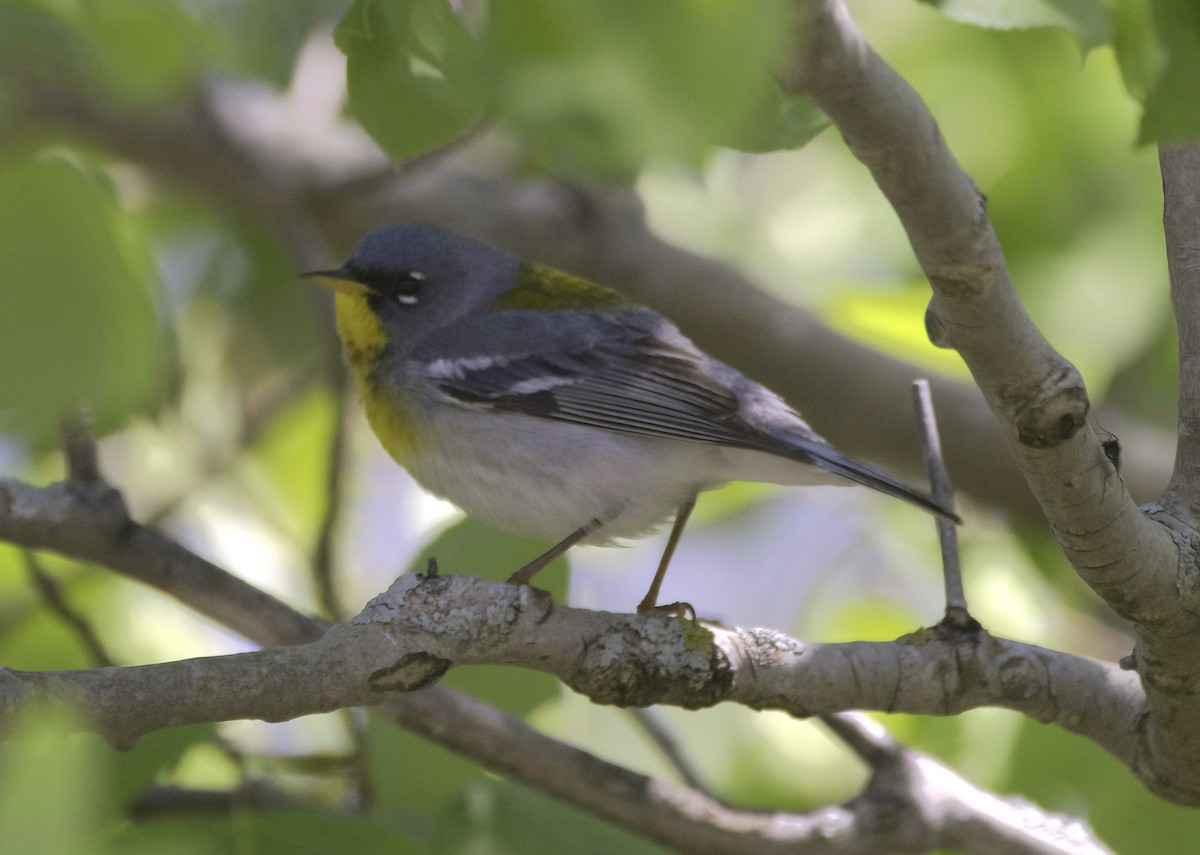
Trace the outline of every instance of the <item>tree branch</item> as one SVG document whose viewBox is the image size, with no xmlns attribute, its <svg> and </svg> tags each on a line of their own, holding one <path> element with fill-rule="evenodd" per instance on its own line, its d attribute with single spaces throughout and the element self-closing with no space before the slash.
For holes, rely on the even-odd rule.
<svg viewBox="0 0 1200 855">
<path fill-rule="evenodd" d="M 1195 688 L 1200 678 L 1200 586 L 1194 562 L 1199 539 L 1189 507 L 1194 485 L 1191 439 L 1181 440 L 1181 451 L 1190 455 L 1178 464 L 1169 495 L 1148 515 L 1138 508 L 1087 420 L 1088 396 L 1078 371 L 1051 348 L 1027 316 L 1016 295 L 982 195 L 960 169 L 919 96 L 868 47 L 839 0 L 800 0 L 802 43 L 787 79 L 794 88 L 808 92 L 832 119 L 894 207 L 934 291 L 926 321 L 933 342 L 958 349 L 1004 428 L 1004 437 L 1074 569 L 1120 615 L 1134 622 L 1139 641 L 1128 664 L 1140 672 L 1150 705 L 1138 732 L 1145 735 L 1134 763 L 1142 779 L 1159 795 L 1191 806 L 1200 803 L 1200 722 L 1194 715 Z M 1163 149 L 1164 179 L 1172 290 L 1181 312 L 1181 356 L 1195 341 L 1195 235 L 1200 167 L 1194 147 Z M 1196 398 L 1194 389 L 1181 396 L 1181 428 L 1186 435 Z M 1193 367 L 1183 361 L 1182 386 L 1191 384 Z"/>
<path fill-rule="evenodd" d="M 276 721 L 347 706 L 376 704 L 388 691 L 406 692 L 427 686 L 452 665 L 514 665 L 550 673 L 595 702 L 623 706 L 670 704 L 693 709 L 731 700 L 758 709 L 777 709 L 802 717 L 851 709 L 947 715 L 986 705 L 1006 707 L 1088 736 L 1127 764 L 1131 763 L 1143 700 L 1136 676 L 1111 665 L 980 634 L 969 638 L 954 632 L 922 631 L 895 642 L 805 643 L 766 629 L 700 628 L 672 618 L 591 612 L 555 605 L 544 592 L 460 576 L 417 577 L 405 574 L 349 624 L 339 624 L 308 645 L 141 667 L 9 676 L 7 705 L 49 696 L 77 704 L 109 739 L 124 746 L 150 730 L 177 724 L 243 718 Z M 130 710 L 129 697 L 155 697 L 155 703 Z"/>
<path fill-rule="evenodd" d="M 334 626 L 313 644 L 137 667 L 48 672 L 0 671 L 0 728 L 27 707 L 68 702 L 115 745 L 129 747 L 143 734 L 165 726 L 240 718 L 277 721 L 352 705 L 372 705 L 391 693 L 416 691 L 452 664 L 513 664 L 548 671 L 599 702 L 624 704 L 673 703 L 692 708 L 729 700 L 806 715 L 852 697 L 854 705 L 908 712 L 941 694 L 941 712 L 950 713 L 990 699 L 1084 731 L 1127 730 L 1136 723 L 1137 681 L 1096 662 L 1084 670 L 1067 656 L 986 638 L 967 661 L 959 644 L 952 651 L 935 638 L 886 644 L 809 645 L 766 631 L 715 630 L 710 635 L 673 618 L 617 615 L 556 607 L 542 591 L 458 576 L 402 577 L 350 623 Z M 950 772 L 927 757 L 894 751 L 878 768 L 872 787 L 844 810 L 836 849 L 810 851 L 915 851 L 974 839 L 984 828 L 1013 842 L 1011 852 L 1064 852 L 1063 824 L 1035 814 L 1033 823 L 1016 805 L 984 817 L 967 808 L 965 794 L 945 785 Z M 746 832 L 753 828 L 756 847 L 782 832 L 774 827 L 782 815 L 746 826 L 746 814 L 719 805 L 703 794 L 653 783 L 660 797 L 670 794 L 674 810 L 705 816 L 706 834 L 681 846 L 689 852 L 770 851 L 746 849 Z M 787 817 L 787 839 L 792 845 L 820 841 L 826 813 Z M 592 758 L 573 757 L 595 766 L 583 781 L 589 789 L 601 768 L 606 789 L 624 781 L 652 782 Z M 877 823 L 866 817 L 902 813 L 901 805 L 925 815 L 922 823 Z M 959 656 L 960 671 L 947 679 L 947 664 Z M 632 826 L 644 832 L 654 829 L 649 816 Z M 1069 681 L 1060 697 L 1050 690 L 1060 678 Z M 1089 709 L 1073 706 L 1069 699 L 1088 696 Z M 623 825 L 630 822 L 628 801 L 619 815 Z M 932 671 L 942 672 L 942 685 L 928 677 Z M 536 762 L 545 773 L 546 756 Z"/>
<path fill-rule="evenodd" d="M 839 0 L 798 0 L 802 23 L 799 49 L 787 77 L 788 85 L 811 95 L 839 128 L 854 154 L 866 165 L 899 217 L 934 291 L 926 322 L 933 342 L 959 350 L 1004 429 L 1004 438 L 1074 569 L 1118 614 L 1135 623 L 1139 643 L 1129 664 L 1140 671 L 1151 707 L 1139 731 L 1144 734 L 1134 766 L 1142 779 L 1159 795 L 1186 804 L 1200 804 L 1200 722 L 1194 715 L 1195 686 L 1200 679 L 1199 586 L 1194 561 L 1197 531 L 1166 506 L 1147 516 L 1134 502 L 1086 419 L 1089 401 L 1079 372 L 1050 346 L 1027 316 L 1013 289 L 998 240 L 987 217 L 986 201 L 955 161 L 919 96 L 866 44 Z M 1193 189 L 1167 195 L 1167 199 L 1194 200 Z"/>
<path fill-rule="evenodd" d="M 431 219 L 476 234 L 532 258 L 540 258 L 619 286 L 677 317 L 699 342 L 802 401 L 815 387 L 841 406 L 813 407 L 817 426 L 858 449 L 867 430 L 887 458 L 910 446 L 911 430 L 881 425 L 881 417 L 899 417 L 910 368 L 834 336 L 807 315 L 774 303 L 725 266 L 668 247 L 649 235 L 631 193 L 585 194 L 548 184 L 495 184 L 420 168 L 364 200 L 345 197 L 335 185 L 307 186 L 296 171 L 233 139 L 218 116 L 201 101 L 162 122 L 106 113 L 99 99 L 90 104 L 83 88 L 44 101 L 42 82 L 31 103 L 156 171 L 278 224 L 302 203 L 323 233 L 345 244 L 384 218 Z M 963 352 L 992 406 L 1013 431 L 1007 439 L 1076 566 L 1115 606 L 1166 590 L 1163 573 L 1128 576 L 1131 550 L 1158 561 L 1170 540 L 1138 514 L 1083 420 L 1088 402 L 1080 378 L 1038 335 L 1017 303 L 979 197 L 947 152 L 916 96 L 863 44 L 838 3 L 821 3 L 806 59 L 821 73 L 796 78 L 825 92 L 825 106 L 896 206 L 937 293 L 929 314 L 931 334 Z M 1087 733 L 1146 777 L 1179 770 L 1151 728 L 1149 746 L 1139 739 L 1144 710 L 1136 677 L 1108 666 L 983 636 L 973 643 L 924 633 L 885 646 L 811 646 L 759 631 L 641 637 L 651 625 L 545 607 L 540 624 L 523 632 L 595 630 L 579 684 L 600 696 L 631 702 L 646 697 L 687 704 L 729 699 L 804 713 L 873 692 L 889 710 L 920 706 L 942 691 L 942 713 L 995 702 Z M 278 633 L 296 640 L 318 636 L 322 627 L 130 520 L 117 492 L 82 475 L 81 480 L 47 489 L 53 520 L 28 513 L 38 497 L 17 482 L 0 482 L 0 532 L 9 525 L 20 543 L 34 542 L 83 558 L 93 547 L 120 566 L 254 637 Z M 261 651 L 256 659 L 172 663 L 120 677 L 129 687 L 149 678 L 186 692 L 188 680 L 242 681 L 250 689 L 264 678 L 263 668 L 326 662 L 353 630 L 341 628 L 313 645 L 288 651 Z M 978 455 L 998 434 L 965 384 L 944 384 L 938 397 L 954 397 L 946 432 L 970 445 L 948 450 L 967 487 L 996 496 L 1007 475 L 996 455 Z M 431 637 L 457 651 L 454 642 L 423 626 L 405 654 L 378 652 L 377 687 L 435 678 L 440 666 Z M 703 646 L 708 670 L 681 656 L 665 687 L 626 676 L 607 655 L 649 653 L 637 666 L 664 669 L 657 656 Z M 639 827 L 656 836 L 677 815 L 695 833 L 707 829 L 712 806 L 690 796 L 662 800 L 678 809 L 647 814 Z M 8 679 L 35 695 L 57 685 L 91 699 L 105 693 L 103 673 L 81 680 L 9 672 Z M 835 670 L 854 677 L 859 666 L 870 679 L 890 681 L 891 687 L 834 685 L 815 706 L 806 692 Z M 1147 677 L 1158 667 L 1164 632 L 1140 643 L 1137 663 Z M 879 385 L 860 399 L 871 415 L 847 406 L 844 387 L 865 377 Z M 440 717 L 456 698 L 435 689 L 386 702 L 411 712 L 413 699 L 443 698 Z M 77 532 L 64 519 L 74 501 L 97 506 Z M 1014 343 L 1022 346 L 1014 380 L 997 356 Z M 323 685 L 314 703 L 345 703 L 337 686 Z M 399 592 L 424 591 L 441 607 L 459 605 L 429 589 L 438 579 Z M 636 811 L 654 800 L 618 800 L 611 817 Z M 878 123 L 885 146 L 873 149 L 859 131 Z M 815 351 L 830 372 L 795 372 L 790 367 L 813 362 Z M 283 714 L 278 687 L 262 709 L 268 715 Z M 1055 696 L 1067 675 L 1072 699 L 1064 708 Z M 1186 786 L 1158 782 L 1177 798 L 1195 796 Z M 648 782 L 618 769 L 603 781 Z M 1027 509 L 1023 490 L 1012 490 L 1009 507 Z M 445 727 L 433 714 L 419 720 L 434 733 Z M 484 611 L 473 629 L 482 633 L 494 623 Z M 877 851 L 878 834 L 853 851 Z M 480 749 L 494 769 L 506 759 Z M 380 600 L 376 607 L 401 611 L 399 603 Z M 204 591 L 204 578 L 218 580 L 218 591 Z M 932 149 L 905 130 L 936 140 Z M 1168 630 L 1184 629 L 1174 613 Z M 761 350 L 730 342 L 766 343 Z M 1109 526 L 1100 538 L 1095 518 Z M 1135 615 L 1149 621 L 1151 605 Z M 695 286 L 684 296 L 675 283 Z M 756 826 L 765 839 L 774 827 Z"/>
<path fill-rule="evenodd" d="M 948 788 L 939 778 L 946 772 L 928 757 L 907 750 L 893 739 L 881 725 L 862 715 L 844 713 L 822 717 L 823 723 L 871 767 L 873 774 L 866 791 L 877 804 L 894 806 L 895 811 L 918 809 L 905 794 L 931 787 L 945 795 L 939 806 L 945 818 L 946 834 L 938 845 L 960 847 L 964 852 L 1003 853 L 1034 851 L 1054 852 L 1069 851 L 1100 853 L 1110 851 L 1092 838 L 1090 830 L 1073 819 L 1055 816 L 1040 817 L 1032 823 L 1022 822 L 1021 813 L 1032 806 L 1019 800 L 1005 800 L 983 791 L 961 778 Z M 882 816 L 877 819 L 886 823 L 890 817 Z"/>
<path fill-rule="evenodd" d="M 1200 143 L 1163 145 L 1159 150 L 1164 192 L 1164 231 L 1179 345 L 1179 429 L 1175 465 L 1169 486 L 1162 503 L 1194 527 L 1200 519 L 1200 232 Z"/>
<path fill-rule="evenodd" d="M 514 653 L 524 633 L 557 652 L 551 658 L 557 673 L 576 672 L 564 642 L 578 652 L 585 627 L 601 631 L 589 643 L 580 685 L 610 699 L 676 697 L 689 703 L 716 702 L 724 691 L 732 699 L 767 705 L 829 669 L 842 672 L 841 684 L 826 700 L 855 695 L 852 666 L 875 661 L 889 686 L 909 685 L 895 697 L 882 685 L 874 693 L 894 709 L 931 698 L 963 650 L 941 649 L 937 640 L 884 645 L 812 647 L 763 631 L 684 634 L 685 624 L 671 619 L 599 614 L 554 608 L 533 589 L 488 583 L 463 577 L 402 578 L 352 625 L 342 625 L 311 645 L 135 668 L 32 674 L 0 670 L 0 718 L 11 716 L 19 705 L 55 698 L 78 702 L 116 744 L 130 744 L 145 729 L 211 716 L 252 715 L 275 718 L 357 702 L 372 703 L 400 724 L 489 768 L 680 850 L 699 853 L 915 852 L 958 839 L 973 793 L 950 770 L 918 754 L 929 782 L 905 796 L 938 809 L 901 811 L 904 822 L 877 823 L 882 804 L 867 792 L 847 806 L 803 814 L 765 814 L 729 809 L 699 792 L 648 779 L 539 734 L 518 720 L 442 686 L 397 695 L 394 691 L 437 676 L 442 668 L 440 651 L 472 662 L 468 648 L 479 647 L 482 658 Z M 153 585 L 261 643 L 299 644 L 319 636 L 325 627 L 128 519 L 117 491 L 104 485 L 85 493 L 66 483 L 40 489 L 0 480 L 0 537 L 33 548 L 48 548 L 109 567 Z M 1059 666 L 1075 670 L 1066 655 L 1016 646 L 999 655 L 995 688 L 1013 695 L 1014 708 L 1039 708 L 1053 721 L 1052 705 L 1036 698 Z M 1133 677 L 1091 662 L 1081 678 L 1101 697 L 1077 721 L 1061 720 L 1102 742 L 1117 740 L 1121 718 L 1086 714 L 1135 705 L 1139 690 Z M 1095 840 L 1069 836 L 1059 848 L 1045 848 L 1045 835 L 1067 826 L 1037 811 L 1014 810 L 1013 836 L 1026 841 L 1011 852 L 1103 852 Z M 427 604 L 396 638 L 415 647 L 396 646 L 382 618 L 406 613 L 396 598 L 408 590 Z M 1021 658 L 1024 652 L 1051 657 L 1044 668 Z M 705 674 L 745 675 L 741 681 L 705 681 Z M 621 665 L 620 657 L 640 651 L 652 658 Z M 471 627 L 472 602 L 488 620 Z M 959 702 L 936 701 L 941 712 L 951 712 Z M 653 672 L 667 680 L 662 689 L 646 677 Z M 686 648 L 698 642 L 713 660 Z M 623 675 L 630 668 L 641 677 L 628 681 Z M 130 696 L 148 699 L 130 706 Z"/>
<path fill-rule="evenodd" d="M 794 88 L 807 92 L 832 119 L 896 211 L 934 291 L 926 319 L 933 343 L 959 351 L 988 402 L 1004 426 L 1004 438 L 1075 570 L 1120 614 L 1137 621 L 1137 604 L 1162 600 L 1162 586 L 1143 589 L 1149 575 L 1137 573 L 1149 556 L 1168 567 L 1178 554 L 1167 530 L 1147 519 L 1134 503 L 1087 422 L 1088 398 L 1081 378 L 1073 366 L 1051 348 L 1024 311 L 1010 281 L 1001 248 L 987 216 L 985 199 L 958 165 L 919 96 L 867 45 L 838 0 L 802 0 L 804 36 L 788 81 Z"/>
</svg>

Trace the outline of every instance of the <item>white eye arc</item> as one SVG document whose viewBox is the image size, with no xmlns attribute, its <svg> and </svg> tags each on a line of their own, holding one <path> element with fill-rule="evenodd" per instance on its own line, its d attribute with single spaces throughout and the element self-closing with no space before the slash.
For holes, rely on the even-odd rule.
<svg viewBox="0 0 1200 855">
<path fill-rule="evenodd" d="M 401 290 L 397 292 L 396 298 L 398 302 L 404 305 L 416 305 L 419 301 L 418 295 L 419 285 L 425 281 L 426 277 L 421 271 L 411 271 L 405 275 L 402 286 L 407 285 L 407 290 Z"/>
</svg>

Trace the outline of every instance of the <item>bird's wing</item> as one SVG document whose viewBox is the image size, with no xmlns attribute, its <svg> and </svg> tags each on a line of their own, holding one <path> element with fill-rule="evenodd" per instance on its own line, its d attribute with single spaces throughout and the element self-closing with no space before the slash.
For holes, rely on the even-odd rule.
<svg viewBox="0 0 1200 855">
<path fill-rule="evenodd" d="M 651 310 L 636 306 L 618 313 L 510 310 L 463 321 L 435 344 L 411 355 L 419 370 L 449 401 L 651 437 L 707 442 L 761 451 L 816 466 L 957 521 L 957 515 L 889 475 L 843 455 L 827 443 L 775 394 L 702 353 L 671 324 Z"/>
<path fill-rule="evenodd" d="M 460 331 L 474 346 L 458 349 L 460 355 L 424 359 L 421 372 L 445 395 L 458 402 L 641 435 L 749 446 L 762 442 L 741 417 L 738 395 L 722 374 L 729 371 L 706 357 L 666 321 L 645 309 L 626 313 L 618 324 L 609 316 L 575 312 L 533 313 L 518 311 L 492 317 L 489 327 Z M 544 314 L 556 315 L 559 325 L 547 327 Z"/>
</svg>

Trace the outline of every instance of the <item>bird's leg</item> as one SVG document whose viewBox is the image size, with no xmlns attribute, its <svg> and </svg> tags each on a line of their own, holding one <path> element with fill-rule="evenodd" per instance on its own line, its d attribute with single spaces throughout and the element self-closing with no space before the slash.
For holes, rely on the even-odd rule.
<svg viewBox="0 0 1200 855">
<path fill-rule="evenodd" d="M 512 574 L 507 581 L 512 584 L 526 584 L 542 569 L 573 546 L 600 528 L 604 524 L 598 519 L 593 519 L 575 531 L 543 554 Z"/>
<path fill-rule="evenodd" d="M 642 614 L 658 610 L 657 601 L 659 592 L 667 570 L 688 519 L 696 503 L 697 498 L 693 497 L 678 508 L 675 520 L 655 576 L 647 593 L 637 608 L 637 613 Z M 674 611 L 684 604 L 676 604 L 666 609 Z"/>
</svg>

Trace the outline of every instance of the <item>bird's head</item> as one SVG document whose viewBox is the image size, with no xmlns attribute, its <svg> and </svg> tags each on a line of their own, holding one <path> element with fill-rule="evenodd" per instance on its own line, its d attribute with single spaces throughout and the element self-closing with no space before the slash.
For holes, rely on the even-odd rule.
<svg viewBox="0 0 1200 855">
<path fill-rule="evenodd" d="M 388 346 L 406 349 L 414 347 L 425 337 L 434 334 L 465 315 L 486 308 L 516 281 L 519 262 L 501 251 L 440 228 L 423 224 L 395 224 L 373 230 L 360 240 L 346 263 L 340 268 L 303 274 L 308 278 L 337 292 L 338 329 L 351 362 L 372 357 Z"/>
</svg>

